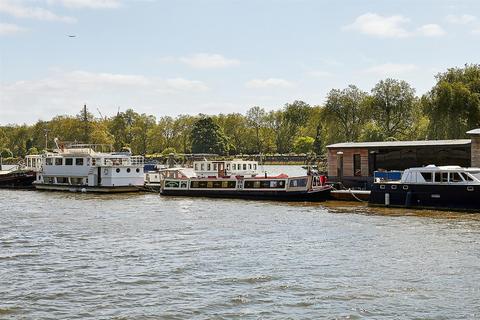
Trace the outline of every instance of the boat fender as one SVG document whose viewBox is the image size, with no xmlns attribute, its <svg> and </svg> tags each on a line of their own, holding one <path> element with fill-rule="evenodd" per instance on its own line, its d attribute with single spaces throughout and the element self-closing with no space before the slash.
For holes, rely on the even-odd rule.
<svg viewBox="0 0 480 320">
<path fill-rule="evenodd" d="M 390 204 L 390 195 L 389 193 L 385 193 L 385 206 L 389 206 Z"/>
<path fill-rule="evenodd" d="M 410 207 L 412 204 L 412 192 L 410 191 L 408 192 L 407 192 L 405 201 L 405 205 L 406 207 Z"/>
</svg>

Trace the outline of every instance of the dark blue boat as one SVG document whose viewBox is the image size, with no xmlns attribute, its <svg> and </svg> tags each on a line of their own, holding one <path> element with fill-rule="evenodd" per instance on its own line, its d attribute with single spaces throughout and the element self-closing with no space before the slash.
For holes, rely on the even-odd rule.
<svg viewBox="0 0 480 320">
<path fill-rule="evenodd" d="M 451 210 L 474 211 L 480 212 L 480 168 L 464 168 L 457 166 L 445 166 L 439 167 L 432 165 L 426 167 L 406 169 L 398 180 L 381 179 L 377 176 L 373 185 L 369 199 L 369 203 L 376 206 L 397 207 L 430 209 Z"/>
</svg>

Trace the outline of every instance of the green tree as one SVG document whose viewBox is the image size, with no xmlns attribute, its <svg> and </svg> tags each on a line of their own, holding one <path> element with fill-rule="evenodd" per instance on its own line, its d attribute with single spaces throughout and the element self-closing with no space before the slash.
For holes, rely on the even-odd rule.
<svg viewBox="0 0 480 320">
<path fill-rule="evenodd" d="M 135 154 L 139 154 L 146 155 L 149 144 L 150 131 L 155 127 L 156 121 L 155 117 L 151 115 L 142 114 L 135 117 L 131 126 L 131 132 L 132 136 L 131 145 L 132 152 Z"/>
<path fill-rule="evenodd" d="M 313 148 L 315 140 L 314 138 L 307 136 L 302 136 L 297 138 L 294 142 L 294 146 L 293 146 L 295 153 L 299 154 L 302 153 L 309 153 L 313 151 Z"/>
<path fill-rule="evenodd" d="M 319 123 L 316 128 L 316 132 L 314 141 L 312 147 L 313 153 L 314 151 L 316 155 L 318 155 L 322 154 L 324 145 L 323 142 L 322 127 L 320 123 Z"/>
<path fill-rule="evenodd" d="M 227 139 L 224 134 L 221 130 L 219 126 L 215 123 L 211 117 L 203 116 L 194 123 L 191 135 L 192 147 L 192 153 L 210 153 L 223 155 L 228 153 L 228 143 Z"/>
<path fill-rule="evenodd" d="M 371 115 L 376 124 L 376 127 L 381 129 L 382 140 L 395 138 L 402 139 L 408 132 L 415 120 L 414 116 L 415 90 L 406 82 L 402 80 L 397 80 L 388 78 L 376 84 L 372 91 L 372 96 L 369 100 Z"/>
<path fill-rule="evenodd" d="M 452 68 L 443 73 L 436 74 L 436 78 L 437 82 L 430 92 L 429 92 L 422 97 L 422 103 L 425 113 L 429 119 L 428 137 L 435 139 L 449 139 L 462 138 L 466 136 L 465 132 L 480 125 L 480 64 L 473 64 L 471 65 L 465 65 L 464 68 Z"/>
<path fill-rule="evenodd" d="M 254 106 L 248 110 L 246 114 L 247 122 L 250 128 L 252 128 L 255 134 L 255 153 L 259 154 L 263 152 L 262 130 L 265 126 L 266 118 L 266 113 L 264 109 L 258 106 Z"/>
<path fill-rule="evenodd" d="M 323 112 L 329 132 L 333 132 L 335 135 L 331 137 L 331 142 L 344 141 L 356 141 L 359 137 L 365 121 L 368 94 L 362 91 L 354 85 L 350 85 L 345 89 L 341 90 L 337 89 L 332 89 L 328 94 L 326 104 Z"/>
</svg>

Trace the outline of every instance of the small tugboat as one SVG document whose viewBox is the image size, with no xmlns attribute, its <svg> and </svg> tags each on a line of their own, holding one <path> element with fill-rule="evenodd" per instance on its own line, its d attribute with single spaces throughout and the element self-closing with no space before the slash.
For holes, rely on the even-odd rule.
<svg viewBox="0 0 480 320">
<path fill-rule="evenodd" d="M 106 145 L 72 144 L 67 145 L 55 139 L 56 149 L 52 152 L 45 153 L 40 156 L 27 156 L 27 163 L 30 161 L 40 161 L 35 181 L 33 184 L 37 190 L 47 190 L 81 192 L 100 192 L 104 193 L 117 192 L 132 192 L 142 190 L 144 183 L 144 171 L 143 173 L 144 159 L 142 156 L 132 156 L 130 152 L 102 152 L 106 149 L 111 149 L 111 147 Z"/>
<path fill-rule="evenodd" d="M 391 180 L 387 178 L 375 178 L 370 195 L 369 204 L 376 206 L 434 209 L 451 210 L 477 211 L 480 210 L 480 168 L 464 168 L 457 166 L 440 166 L 430 165 L 426 167 L 406 169 L 401 175 L 399 179 Z"/>
<path fill-rule="evenodd" d="M 255 161 L 232 160 L 234 161 L 196 161 L 193 165 L 193 169 L 177 168 L 166 169 L 161 172 L 161 183 L 160 194 L 174 196 L 192 196 L 234 198 L 270 200 L 295 201 L 323 201 L 329 197 L 331 186 L 326 184 L 326 176 L 310 173 L 304 176 L 289 177 L 286 173 L 276 176 L 259 175 L 259 164 Z"/>
</svg>

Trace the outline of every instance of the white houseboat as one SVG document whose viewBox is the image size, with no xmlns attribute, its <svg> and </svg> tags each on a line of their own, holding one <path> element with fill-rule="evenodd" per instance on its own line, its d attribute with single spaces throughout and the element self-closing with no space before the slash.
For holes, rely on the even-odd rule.
<svg viewBox="0 0 480 320">
<path fill-rule="evenodd" d="M 376 178 L 371 191 L 369 203 L 378 206 L 408 207 L 415 208 L 426 208 L 452 210 L 471 210 L 476 211 L 480 210 L 480 168 L 465 168 L 458 166 L 440 166 L 430 165 L 425 167 L 411 168 L 404 171 L 397 179 L 381 178 Z"/>
<path fill-rule="evenodd" d="M 265 173 L 261 174 L 257 161 L 232 160 L 234 161 L 197 161 L 193 163 L 193 169 L 174 168 L 163 170 L 160 174 L 161 186 L 160 191 L 162 195 L 237 198 L 278 200 L 291 201 L 322 201 L 328 198 L 331 188 L 326 182 L 326 176 L 310 173 L 304 176 L 289 177 L 286 173 L 275 176 L 269 176 Z"/>
<path fill-rule="evenodd" d="M 101 145 L 77 144 L 64 145 L 55 140 L 57 148 L 52 152 L 48 152 L 38 156 L 27 156 L 27 165 L 31 164 L 33 170 L 37 171 L 36 179 L 33 183 L 36 189 L 43 190 L 94 192 L 132 192 L 142 190 L 144 183 L 144 175 L 143 170 L 144 160 L 143 156 L 132 156 L 130 152 L 102 152 L 109 146 Z"/>
</svg>

